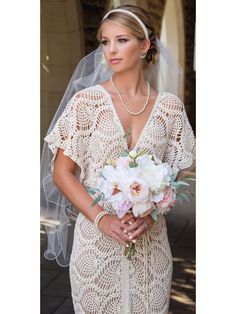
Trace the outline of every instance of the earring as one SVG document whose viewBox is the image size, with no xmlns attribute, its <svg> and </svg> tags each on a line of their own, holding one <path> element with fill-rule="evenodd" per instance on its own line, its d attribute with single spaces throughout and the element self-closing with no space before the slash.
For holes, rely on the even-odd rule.
<svg viewBox="0 0 236 314">
<path fill-rule="evenodd" d="M 146 54 L 144 54 L 139 56 L 141 57 L 139 58 L 144 59 L 146 56 Z"/>
</svg>

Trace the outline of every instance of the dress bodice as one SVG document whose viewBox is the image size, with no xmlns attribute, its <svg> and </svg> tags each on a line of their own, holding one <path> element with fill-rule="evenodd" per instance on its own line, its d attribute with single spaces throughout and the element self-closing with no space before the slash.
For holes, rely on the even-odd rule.
<svg viewBox="0 0 236 314">
<path fill-rule="evenodd" d="M 96 85 L 78 92 L 73 96 L 51 132 L 45 139 L 54 155 L 51 166 L 53 171 L 53 164 L 58 147 L 64 149 L 64 154 L 68 156 L 77 163 L 81 170 L 80 177 L 81 182 L 87 186 L 95 186 L 99 174 L 107 160 L 112 159 L 116 160 L 120 155 L 122 149 L 128 149 L 127 141 L 124 129 L 113 104 L 112 99 L 108 92 L 100 85 Z M 194 136 L 185 111 L 184 106 L 180 99 L 176 96 L 170 93 L 159 93 L 149 117 L 133 149 L 138 151 L 145 148 L 148 154 L 153 154 L 161 160 L 168 162 L 172 168 L 173 172 L 176 172 L 191 165 L 192 161 L 194 144 Z"/>
</svg>

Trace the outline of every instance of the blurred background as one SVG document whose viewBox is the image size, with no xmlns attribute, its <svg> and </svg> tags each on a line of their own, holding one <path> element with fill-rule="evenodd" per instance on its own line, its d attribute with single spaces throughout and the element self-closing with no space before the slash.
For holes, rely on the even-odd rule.
<svg viewBox="0 0 236 314">
<path fill-rule="evenodd" d="M 43 140 L 46 135 L 47 130 L 75 68 L 81 58 L 96 48 L 98 44 L 96 34 L 100 21 L 107 11 L 119 5 L 126 4 L 138 5 L 146 9 L 150 14 L 154 22 L 157 36 L 170 48 L 183 68 L 184 74 L 184 84 L 181 92 L 190 123 L 195 133 L 195 105 L 196 101 L 195 88 L 195 0 L 150 0 L 144 1 L 98 0 L 41 0 L 41 139 L 41 150 L 43 145 Z M 195 313 L 195 196 L 194 196 L 189 204 L 179 205 L 167 215 L 167 222 L 168 234 L 174 263 L 174 267 L 170 307 L 170 313 L 177 314 Z M 73 314 L 68 269 L 60 267 L 53 261 L 48 261 L 41 255 L 41 314 Z M 41 252 L 46 248 L 46 239 L 42 225 L 41 227 Z M 195 178 L 195 164 L 186 173 Z M 189 188 L 195 195 L 195 185 L 193 180 Z"/>
</svg>

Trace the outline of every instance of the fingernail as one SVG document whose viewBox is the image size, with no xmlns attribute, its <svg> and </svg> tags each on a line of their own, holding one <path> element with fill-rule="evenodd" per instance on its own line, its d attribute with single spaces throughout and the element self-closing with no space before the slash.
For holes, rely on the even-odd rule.
<svg viewBox="0 0 236 314">
<path fill-rule="evenodd" d="M 126 243 L 126 247 L 129 247 L 128 243 L 127 245 Z"/>
<path fill-rule="evenodd" d="M 131 234 L 129 231 L 128 233 L 129 237 Z"/>
<path fill-rule="evenodd" d="M 136 243 L 136 240 L 133 239 L 132 242 L 135 243 Z"/>
<path fill-rule="evenodd" d="M 132 237 L 132 236 L 130 236 L 129 238 L 131 241 Z"/>
<path fill-rule="evenodd" d="M 123 225 L 124 221 L 124 220 L 122 220 L 121 222 Z"/>
<path fill-rule="evenodd" d="M 124 233 L 127 233 L 127 230 L 124 229 L 124 231 L 123 229 Z"/>
<path fill-rule="evenodd" d="M 131 225 L 132 225 L 132 222 L 130 221 L 127 222 Z"/>
</svg>

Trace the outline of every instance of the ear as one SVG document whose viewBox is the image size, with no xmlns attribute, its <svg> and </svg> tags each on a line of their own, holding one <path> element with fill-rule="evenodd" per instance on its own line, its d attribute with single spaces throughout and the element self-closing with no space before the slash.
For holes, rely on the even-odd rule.
<svg viewBox="0 0 236 314">
<path fill-rule="evenodd" d="M 149 39 L 145 39 L 142 44 L 141 48 L 141 52 L 142 54 L 146 54 L 150 47 L 151 43 Z"/>
</svg>

